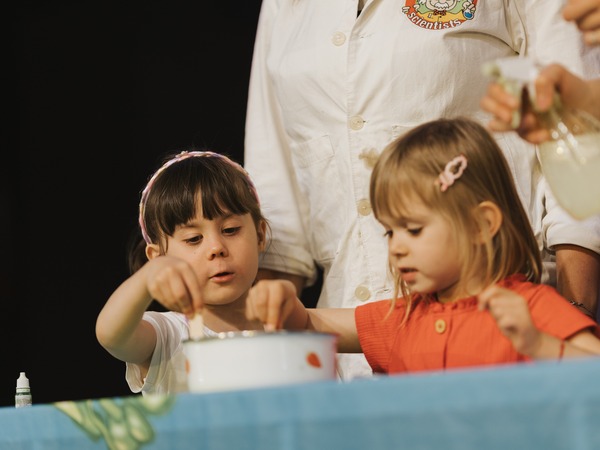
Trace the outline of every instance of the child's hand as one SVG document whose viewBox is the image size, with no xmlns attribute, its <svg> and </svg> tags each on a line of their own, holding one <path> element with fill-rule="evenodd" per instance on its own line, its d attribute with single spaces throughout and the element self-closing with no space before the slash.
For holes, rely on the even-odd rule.
<svg viewBox="0 0 600 450">
<path fill-rule="evenodd" d="M 247 319 L 252 320 L 258 319 L 265 324 L 265 330 L 270 331 L 282 328 L 286 320 L 293 312 L 297 311 L 299 301 L 296 294 L 296 288 L 292 282 L 285 280 L 259 280 L 250 290 L 247 298 L 246 309 L 246 313 Z"/>
<path fill-rule="evenodd" d="M 517 352 L 532 357 L 541 344 L 542 334 L 533 324 L 526 300 L 521 296 L 510 290 L 495 285 L 491 285 L 478 295 L 479 307 L 482 311 L 487 309 L 495 320 L 500 330 L 506 337 L 510 339 Z"/>
<path fill-rule="evenodd" d="M 195 312 L 201 310 L 203 306 L 201 288 L 197 277 L 191 266 L 185 261 L 179 258 L 163 255 L 152 259 L 143 267 L 146 272 L 146 287 L 152 298 L 156 300 L 169 310 L 182 313 L 189 317 L 193 316 Z"/>
</svg>

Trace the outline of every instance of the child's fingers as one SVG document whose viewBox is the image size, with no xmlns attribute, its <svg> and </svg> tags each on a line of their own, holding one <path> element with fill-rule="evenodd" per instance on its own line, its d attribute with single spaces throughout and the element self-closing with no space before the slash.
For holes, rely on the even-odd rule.
<svg viewBox="0 0 600 450">
<path fill-rule="evenodd" d="M 166 294 L 166 301 L 170 304 L 166 305 L 171 310 L 178 311 L 189 316 L 193 315 L 193 309 L 190 296 L 188 290 L 183 281 L 180 277 L 171 277 L 168 281 L 165 291 L 169 293 Z"/>
<path fill-rule="evenodd" d="M 510 312 L 510 307 L 509 300 L 511 292 L 497 285 L 491 285 L 485 289 L 477 296 L 478 300 L 478 310 L 488 310 L 497 323 L 500 318 L 504 317 L 508 310 Z"/>
<path fill-rule="evenodd" d="M 188 293 L 189 297 L 189 301 L 186 305 L 187 309 L 189 306 L 189 313 L 195 314 L 196 313 L 200 313 L 204 307 L 203 295 L 201 287 L 198 279 L 194 271 L 190 268 L 182 274 L 184 283 Z"/>
<path fill-rule="evenodd" d="M 196 274 L 188 263 L 181 261 L 167 269 L 169 276 L 169 283 L 172 299 L 179 311 L 187 316 L 193 316 L 195 312 L 201 311 L 203 307 L 203 301 L 200 286 Z"/>
<path fill-rule="evenodd" d="M 477 296 L 478 302 L 478 309 L 482 311 L 485 310 L 489 310 L 491 301 L 497 292 L 497 287 L 493 285 L 485 289 Z"/>
<path fill-rule="evenodd" d="M 277 329 L 280 315 L 281 304 L 278 299 L 276 284 L 269 280 L 260 281 L 250 289 L 246 303 L 246 317 L 250 320 L 258 320 L 262 322 L 266 331 L 272 331 Z"/>
<path fill-rule="evenodd" d="M 249 292 L 247 297 L 245 313 L 248 320 L 258 320 L 264 323 L 266 315 L 260 312 L 264 310 L 264 306 L 265 304 L 261 302 L 265 298 L 263 286 L 259 283 L 251 288 Z"/>
<path fill-rule="evenodd" d="M 199 310 L 202 306 L 202 300 L 200 297 L 200 289 L 196 275 L 190 265 L 186 262 L 175 258 L 165 256 L 161 256 L 151 260 L 146 267 L 148 267 L 147 272 L 146 287 L 151 297 L 159 302 L 167 309 L 183 313 L 188 316 L 192 316 L 194 312 L 194 300 L 198 303 Z"/>
<path fill-rule="evenodd" d="M 268 331 L 273 331 L 282 327 L 282 309 L 287 297 L 285 283 L 275 282 L 269 284 L 268 302 L 266 312 L 266 316 L 265 329 Z"/>
<path fill-rule="evenodd" d="M 246 305 L 246 317 L 250 320 L 260 320 L 264 325 L 265 331 L 271 331 L 282 328 L 284 316 L 284 307 L 289 299 L 295 299 L 295 289 L 292 283 L 280 280 L 262 280 L 252 287 L 248 295 Z"/>
<path fill-rule="evenodd" d="M 505 336 L 509 337 L 515 334 L 518 330 L 518 322 L 515 316 L 509 312 L 502 311 L 498 311 L 495 317 L 496 321 L 498 327 Z"/>
</svg>

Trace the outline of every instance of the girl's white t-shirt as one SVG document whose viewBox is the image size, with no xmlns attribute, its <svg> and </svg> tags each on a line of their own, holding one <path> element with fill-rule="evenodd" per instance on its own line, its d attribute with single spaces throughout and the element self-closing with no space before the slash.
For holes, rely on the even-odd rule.
<svg viewBox="0 0 600 450">
<path fill-rule="evenodd" d="M 153 394 L 172 394 L 188 391 L 187 378 L 185 367 L 185 356 L 183 352 L 183 342 L 189 338 L 189 328 L 185 315 L 175 312 L 166 312 L 148 311 L 144 313 L 143 319 L 150 323 L 156 331 L 157 339 L 149 370 L 145 378 L 142 378 L 139 365 L 131 363 L 126 363 L 126 380 L 132 393 Z M 204 326 L 205 334 L 209 336 L 217 335 L 214 331 Z"/>
</svg>

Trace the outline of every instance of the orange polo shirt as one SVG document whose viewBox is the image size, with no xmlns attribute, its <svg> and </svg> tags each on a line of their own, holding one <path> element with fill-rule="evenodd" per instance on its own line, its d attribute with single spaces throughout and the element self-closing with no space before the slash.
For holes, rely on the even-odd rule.
<svg viewBox="0 0 600 450">
<path fill-rule="evenodd" d="M 478 311 L 475 296 L 450 303 L 419 302 L 412 312 L 406 324 L 400 327 L 405 311 L 405 302 L 400 298 L 389 317 L 385 319 L 390 307 L 390 300 L 368 303 L 355 308 L 355 318 L 359 340 L 366 358 L 375 373 L 399 373 L 530 361 L 531 359 L 515 351 L 509 339 L 503 335 L 488 311 Z M 523 275 L 512 275 L 498 284 L 512 290 L 527 299 L 533 322 L 538 329 L 561 339 L 565 339 L 582 330 L 589 329 L 600 338 L 600 329 L 594 321 L 571 305 L 553 288 L 549 286 L 527 282 Z"/>
</svg>

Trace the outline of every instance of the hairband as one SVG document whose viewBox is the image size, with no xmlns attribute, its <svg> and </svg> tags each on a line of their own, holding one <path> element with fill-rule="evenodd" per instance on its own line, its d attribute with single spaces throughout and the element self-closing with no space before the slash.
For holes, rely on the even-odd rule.
<svg viewBox="0 0 600 450">
<path fill-rule="evenodd" d="M 440 174 L 436 180 L 436 184 L 440 185 L 441 192 L 445 192 L 454 182 L 456 180 L 461 177 L 463 173 L 467 166 L 467 158 L 463 155 L 459 155 L 447 163 L 444 169 Z"/>
<path fill-rule="evenodd" d="M 245 175 L 249 187 L 257 201 L 259 203 L 258 195 L 255 187 L 247 171 L 240 165 L 229 158 L 221 154 L 209 151 L 183 151 L 163 164 L 152 176 L 142 192 L 141 199 L 139 205 L 139 224 L 143 238 L 147 244 L 153 244 L 147 233 L 145 222 L 145 208 L 148 196 L 151 189 L 159 175 L 172 165 L 176 163 L 192 157 L 212 157 L 221 159 L 237 169 Z"/>
</svg>

